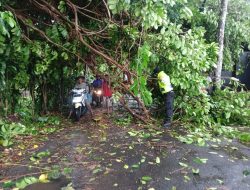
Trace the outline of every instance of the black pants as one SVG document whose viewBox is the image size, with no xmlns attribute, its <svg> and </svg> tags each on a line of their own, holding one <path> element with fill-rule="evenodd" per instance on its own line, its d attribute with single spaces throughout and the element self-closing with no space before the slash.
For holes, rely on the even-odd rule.
<svg viewBox="0 0 250 190">
<path fill-rule="evenodd" d="M 166 115 L 165 122 L 171 122 L 173 114 L 174 106 L 174 93 L 175 92 L 171 91 L 165 94 L 165 96 L 166 100 L 165 98 L 166 103 L 165 101 L 166 107 Z"/>
</svg>

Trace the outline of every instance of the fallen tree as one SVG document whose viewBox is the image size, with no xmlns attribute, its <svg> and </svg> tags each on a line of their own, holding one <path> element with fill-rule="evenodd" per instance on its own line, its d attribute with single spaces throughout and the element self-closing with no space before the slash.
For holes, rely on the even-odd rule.
<svg viewBox="0 0 250 190">
<path fill-rule="evenodd" d="M 32 110 L 45 113 L 50 110 L 59 109 L 68 90 L 73 84 L 74 77 L 90 69 L 92 74 L 110 75 L 112 87 L 120 94 L 129 94 L 137 101 L 142 111 L 140 115 L 129 107 L 124 97 L 120 96 L 120 103 L 136 118 L 146 123 L 151 119 L 147 108 L 154 102 L 163 103 L 160 93 L 154 88 L 158 82 L 150 80 L 152 71 L 157 66 L 169 74 L 176 94 L 175 104 L 176 112 L 175 117 L 180 117 L 183 121 L 197 123 L 201 126 L 211 126 L 217 119 L 210 116 L 216 112 L 214 105 L 221 105 L 216 102 L 210 103 L 214 100 L 203 91 L 209 84 L 206 78 L 208 73 L 214 70 L 217 60 L 218 45 L 213 38 L 213 32 L 218 20 L 207 20 L 212 13 L 206 10 L 214 3 L 216 8 L 216 2 L 212 0 L 207 1 L 201 6 L 205 9 L 201 13 L 195 3 L 191 5 L 182 0 L 173 1 L 155 0 L 142 1 L 104 0 L 81 1 L 69 0 L 32 0 L 16 1 L 4 0 L 0 9 L 0 22 L 3 23 L 0 28 L 1 61 L 0 74 L 0 105 L 4 108 L 6 115 L 10 110 L 14 112 L 20 96 L 20 89 L 29 89 L 32 99 Z M 248 42 L 245 34 L 237 45 L 237 50 L 233 50 L 233 58 L 238 60 L 241 44 Z M 226 45 L 235 36 L 239 36 L 240 30 L 236 30 L 232 27 L 230 31 L 239 33 L 225 33 Z M 240 20 L 241 26 L 248 27 L 247 16 Z M 234 23 L 234 14 L 227 14 L 232 26 L 240 22 Z M 233 117 L 238 118 L 238 113 L 226 115 L 230 118 Z M 126 74 L 130 80 L 125 83 L 123 77 Z M 242 108 L 243 103 L 238 100 L 237 107 Z"/>
<path fill-rule="evenodd" d="M 108 34 L 107 28 L 110 23 L 114 23 L 118 28 L 122 28 L 122 24 L 111 19 L 109 10 L 107 9 L 107 5 L 105 1 L 99 2 L 99 6 L 94 6 L 95 2 L 90 2 L 86 5 L 80 4 L 78 5 L 69 0 L 58 2 L 64 5 L 63 9 L 67 9 L 67 12 L 61 11 L 57 8 L 58 1 L 52 1 L 50 2 L 42 0 L 35 0 L 33 1 L 27 1 L 23 4 L 16 2 L 13 7 L 7 4 L 3 7 L 13 13 L 21 25 L 23 36 L 22 36 L 25 41 L 32 44 L 38 35 L 53 46 L 62 50 L 74 56 L 89 68 L 90 68 L 94 74 L 101 71 L 97 71 L 98 63 L 93 59 L 94 55 L 103 58 L 104 62 L 109 68 L 113 68 L 114 75 L 121 75 L 124 71 L 136 78 L 137 74 L 129 68 L 129 66 L 124 67 L 124 65 L 120 63 L 121 57 L 113 57 L 111 52 L 115 50 L 115 55 L 121 55 L 123 50 L 118 47 L 122 44 L 115 44 L 114 48 L 108 50 L 98 40 L 108 40 L 112 38 L 112 36 Z M 54 24 L 63 26 L 70 35 L 66 37 L 68 42 L 73 41 L 78 41 L 78 46 L 85 46 L 87 50 L 88 54 L 83 55 L 77 51 L 73 52 L 62 45 L 62 42 L 54 40 L 46 34 L 46 29 Z M 142 108 L 143 113 L 140 115 L 134 113 L 126 104 L 121 96 L 121 102 L 128 111 L 135 117 L 144 122 L 150 119 L 148 112 L 142 100 L 123 84 L 122 77 L 119 76 L 114 78 L 110 77 L 112 83 L 118 84 L 116 90 L 131 94 Z M 97 31 L 85 28 L 84 25 L 93 21 L 105 26 Z M 85 61 L 89 54 L 93 54 L 91 61 Z M 31 34 L 31 30 L 35 33 L 35 37 Z M 108 22 L 105 21 L 109 18 Z M 24 7 L 30 7 L 27 9 Z M 103 77 L 104 73 L 102 73 Z"/>
</svg>

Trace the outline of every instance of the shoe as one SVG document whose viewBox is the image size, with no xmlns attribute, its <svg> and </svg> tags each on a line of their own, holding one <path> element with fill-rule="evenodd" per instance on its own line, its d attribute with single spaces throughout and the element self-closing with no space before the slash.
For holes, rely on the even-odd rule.
<svg viewBox="0 0 250 190">
<path fill-rule="evenodd" d="M 171 127 L 171 123 L 170 122 L 166 122 L 165 124 L 164 122 L 163 128 L 170 128 Z"/>
</svg>

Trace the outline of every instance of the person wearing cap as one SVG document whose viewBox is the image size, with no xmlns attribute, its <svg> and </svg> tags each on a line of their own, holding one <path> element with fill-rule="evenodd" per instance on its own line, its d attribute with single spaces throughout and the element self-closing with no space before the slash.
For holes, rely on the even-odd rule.
<svg viewBox="0 0 250 190">
<path fill-rule="evenodd" d="M 158 84 L 162 94 L 165 96 L 165 101 L 166 111 L 165 118 L 163 126 L 165 128 L 167 128 L 171 126 L 172 116 L 173 118 L 174 100 L 174 93 L 173 88 L 170 81 L 170 77 L 163 71 L 159 71 L 159 70 L 158 66 L 154 71 L 155 74 L 157 74 Z"/>
</svg>

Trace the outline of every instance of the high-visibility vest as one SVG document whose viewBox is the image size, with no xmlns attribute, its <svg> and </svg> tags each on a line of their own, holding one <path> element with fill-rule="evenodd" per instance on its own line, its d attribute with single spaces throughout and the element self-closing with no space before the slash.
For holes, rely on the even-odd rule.
<svg viewBox="0 0 250 190">
<path fill-rule="evenodd" d="M 162 93 L 164 94 L 165 93 L 169 92 L 173 90 L 173 88 L 170 81 L 170 77 L 163 71 L 159 72 L 157 77 L 158 79 L 158 83 Z"/>
</svg>

